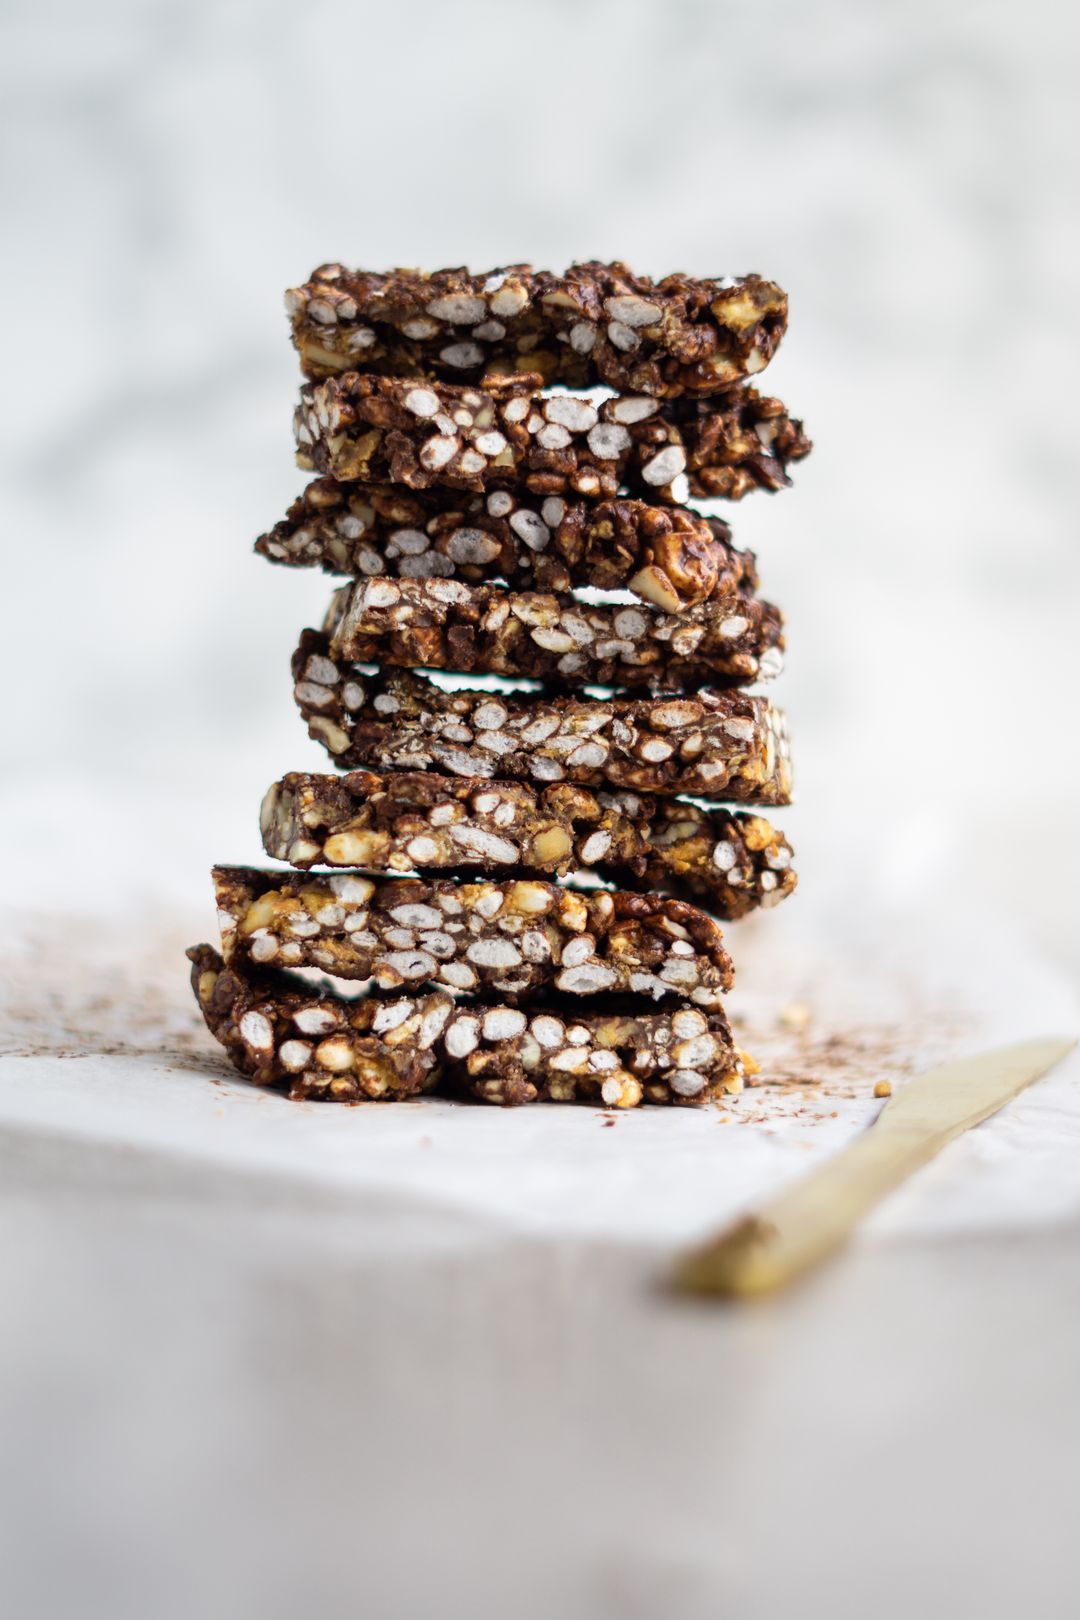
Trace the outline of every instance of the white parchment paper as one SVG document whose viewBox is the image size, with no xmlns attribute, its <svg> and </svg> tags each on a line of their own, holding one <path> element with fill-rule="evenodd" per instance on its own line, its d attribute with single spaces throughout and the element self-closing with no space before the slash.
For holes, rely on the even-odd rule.
<svg viewBox="0 0 1080 1620">
<path fill-rule="evenodd" d="M 205 916 L 160 929 L 161 909 L 7 921 L 5 1053 L 0 1062 L 0 1286 L 9 1309 L 0 1345 L 0 1403 L 6 1463 L 0 1487 L 0 1553 L 17 1612 L 126 1619 L 297 1615 L 602 1620 L 950 1615 L 1065 1620 L 1075 1586 L 1080 1140 L 1080 1075 L 1073 1059 L 957 1143 L 881 1208 L 843 1257 L 799 1290 L 750 1310 L 697 1308 L 664 1294 L 664 1265 L 673 1250 L 810 1166 L 874 1120 L 878 1079 L 900 1083 L 927 1062 L 1001 1041 L 1080 1028 L 1076 999 L 994 919 L 846 899 L 818 890 L 737 931 L 736 1028 L 762 1062 L 761 1083 L 718 1107 L 613 1114 L 561 1105 L 505 1111 L 435 1100 L 352 1108 L 292 1104 L 235 1078 L 200 1025 L 187 988 L 182 947 L 205 932 Z"/>
</svg>

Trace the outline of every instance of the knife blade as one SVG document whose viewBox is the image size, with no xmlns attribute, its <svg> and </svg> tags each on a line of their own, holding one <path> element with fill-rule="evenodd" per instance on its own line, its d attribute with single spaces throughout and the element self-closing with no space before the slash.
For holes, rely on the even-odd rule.
<svg viewBox="0 0 1080 1620">
<path fill-rule="evenodd" d="M 877 1203 L 960 1134 L 988 1118 L 1067 1055 L 1077 1043 L 1074 1038 L 1042 1038 L 937 1065 L 901 1087 L 885 1105 L 871 1128 L 814 1172 L 680 1259 L 672 1277 L 677 1289 L 702 1294 L 746 1296 L 774 1292 L 838 1250 L 860 1220 Z"/>
</svg>

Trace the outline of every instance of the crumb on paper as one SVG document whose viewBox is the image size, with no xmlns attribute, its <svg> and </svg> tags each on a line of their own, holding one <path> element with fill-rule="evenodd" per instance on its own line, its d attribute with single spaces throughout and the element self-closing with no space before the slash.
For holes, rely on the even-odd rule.
<svg viewBox="0 0 1080 1620">
<path fill-rule="evenodd" d="M 779 1014 L 779 1021 L 785 1029 L 794 1030 L 804 1029 L 809 1023 L 811 1018 L 811 1009 L 805 1003 L 793 1002 L 781 1007 Z"/>
<path fill-rule="evenodd" d="M 4 1027 L 3 1054 L 11 1057 L 73 1059 L 108 1057 L 149 1058 L 172 1072 L 193 1072 L 223 1088 L 220 1059 L 207 1046 L 196 1008 L 184 1006 L 184 981 L 175 968 L 181 936 L 168 930 L 150 935 L 138 931 L 138 955 L 132 953 L 132 927 L 122 919 L 97 920 L 92 949 L 87 949 L 84 917 L 22 919 L 12 925 L 0 951 L 0 1027 Z"/>
<path fill-rule="evenodd" d="M 882 1079 L 875 1084 L 873 1094 L 877 1098 L 889 1098 L 892 1094 L 893 1088 L 891 1082 L 886 1079 Z"/>
</svg>

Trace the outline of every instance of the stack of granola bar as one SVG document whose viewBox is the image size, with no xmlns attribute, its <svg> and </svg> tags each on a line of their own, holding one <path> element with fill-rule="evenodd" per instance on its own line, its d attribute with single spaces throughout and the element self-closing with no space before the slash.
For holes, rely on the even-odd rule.
<svg viewBox="0 0 1080 1620">
<path fill-rule="evenodd" d="M 326 264 L 286 299 L 305 379 L 294 423 L 301 467 L 318 475 L 256 549 L 271 561 L 344 575 L 320 631 L 305 630 L 293 660 L 296 704 L 339 772 L 287 774 L 266 793 L 260 818 L 265 851 L 294 869 L 216 868 L 222 950 L 192 949 L 193 985 L 208 1025 L 242 1073 L 300 1096 L 350 1101 L 445 1090 L 496 1102 L 698 1103 L 741 1086 L 744 1066 L 722 1009 L 733 971 L 717 923 L 775 903 L 795 888 L 789 843 L 756 809 L 790 802 L 785 721 L 767 698 L 744 690 L 782 667 L 782 616 L 759 592 L 754 556 L 734 547 L 728 523 L 689 504 L 786 486 L 788 464 L 810 450 L 800 422 L 747 382 L 768 363 L 786 327 L 787 297 L 762 277 L 646 280 L 618 264 L 586 263 L 559 276 L 520 265 L 476 277 L 463 270 L 374 274 Z M 365 983 L 361 995 L 345 995 L 318 975 Z"/>
</svg>

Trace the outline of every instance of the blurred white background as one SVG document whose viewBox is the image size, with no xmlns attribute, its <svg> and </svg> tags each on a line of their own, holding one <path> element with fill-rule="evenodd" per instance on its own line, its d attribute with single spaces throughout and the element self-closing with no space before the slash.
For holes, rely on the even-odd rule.
<svg viewBox="0 0 1080 1620">
<path fill-rule="evenodd" d="M 762 940 L 810 940 L 827 978 L 835 920 L 911 907 L 939 966 L 956 923 L 989 907 L 1007 925 L 954 972 L 1042 1017 L 1029 942 L 1080 971 L 1076 411 L 1080 22 L 1062 0 L 771 0 L 453 0 L 374 5 L 336 0 L 4 0 L 0 29 L 5 385 L 1 393 L 4 900 L 42 912 L 40 961 L 91 961 L 110 911 L 144 908 L 113 1013 L 135 1022 L 153 938 L 212 926 L 207 869 L 214 859 L 257 859 L 259 797 L 284 770 L 325 765 L 290 702 L 289 658 L 300 628 L 320 617 L 330 582 L 256 560 L 250 546 L 300 488 L 289 427 L 298 378 L 281 293 L 329 257 L 374 267 L 621 257 L 650 274 L 763 272 L 790 289 L 793 323 L 765 384 L 805 418 L 817 447 L 789 492 L 747 499 L 730 516 L 789 618 L 789 670 L 776 690 L 793 719 L 800 802 L 780 819 L 799 850 L 800 896 L 763 922 Z M 657 1111 L 602 1132 L 582 1110 L 401 1112 L 396 1153 L 381 1157 L 364 1109 L 332 1122 L 220 1080 L 217 1060 L 155 1051 L 152 1020 L 135 1051 L 10 1060 L 0 1150 L 4 1554 L 16 1612 L 38 1620 L 338 1616 L 630 1620 L 971 1614 L 1063 1620 L 1076 1609 L 1076 1225 L 1038 1224 L 1037 1184 L 1069 1186 L 1070 1084 L 959 1143 L 821 1283 L 758 1313 L 686 1313 L 651 1291 L 649 1245 L 550 1237 L 424 1191 L 425 1163 L 483 1186 L 508 1142 L 551 1204 L 603 1159 L 593 1202 L 646 1212 L 693 1160 L 671 1133 L 716 1132 L 696 1185 L 738 1203 L 756 1155 L 779 1177 L 808 1162 L 801 1137 Z M 273 1176 L 244 1145 L 311 1142 L 306 1177 Z M 183 1105 L 200 1123 L 205 1157 L 169 1137 Z M 60 930 L 57 910 L 90 910 L 87 928 Z M 164 970 L 182 997 L 179 951 Z"/>
<path fill-rule="evenodd" d="M 622 256 L 641 271 L 764 272 L 791 290 L 792 326 L 765 382 L 805 418 L 818 447 L 790 492 L 748 499 L 732 512 L 737 539 L 758 549 L 766 589 L 789 613 L 789 672 L 776 692 L 792 714 L 801 801 L 784 820 L 800 850 L 804 905 L 825 888 L 932 897 L 944 908 L 979 890 L 1058 957 L 1080 967 L 1072 910 L 1080 871 L 1075 710 L 1079 568 L 1075 498 L 1077 20 L 1058 0 L 940 5 L 933 0 L 776 0 L 768 7 L 689 0 L 383 5 L 212 0 L 7 0 L 2 37 L 6 346 L 3 454 L 6 849 L 28 862 L 14 877 L 39 904 L 121 891 L 202 906 L 211 859 L 258 857 L 256 811 L 263 788 L 282 771 L 324 762 L 291 707 L 287 662 L 299 628 L 318 619 L 330 587 L 316 574 L 272 570 L 249 551 L 304 481 L 291 462 L 290 412 L 298 375 L 282 309 L 281 291 L 330 256 L 373 267 Z"/>
</svg>

